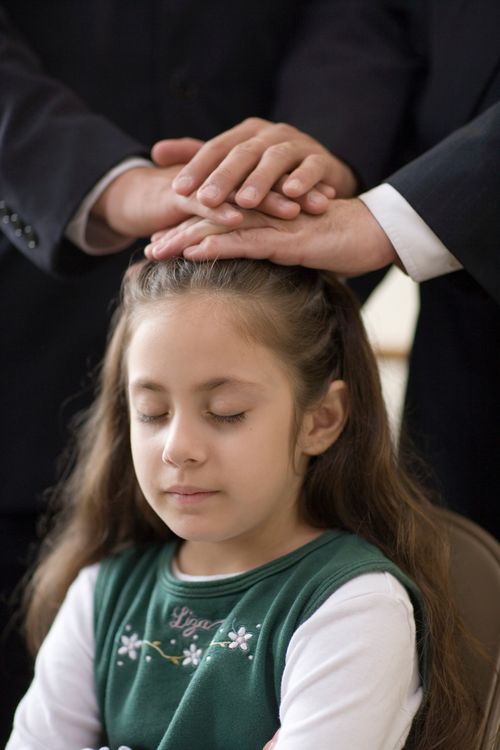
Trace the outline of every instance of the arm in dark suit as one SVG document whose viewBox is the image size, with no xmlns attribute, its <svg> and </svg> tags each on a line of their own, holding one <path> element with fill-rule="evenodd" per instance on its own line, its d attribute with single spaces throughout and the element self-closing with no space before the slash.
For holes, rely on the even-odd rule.
<svg viewBox="0 0 500 750">
<path fill-rule="evenodd" d="M 386 180 L 402 195 L 464 267 L 491 296 L 500 302 L 500 101 L 418 158 L 409 163 Z"/>
<path fill-rule="evenodd" d="M 0 6 L 0 157 L 0 211 L 2 215 L 1 228 L 11 242 L 34 263 L 44 270 L 67 272 L 87 261 L 89 265 L 94 262 L 64 237 L 65 228 L 86 194 L 106 172 L 127 156 L 146 153 L 144 147 L 105 118 L 89 111 L 81 100 L 66 87 L 44 73 L 38 60 L 11 24 L 4 8 Z"/>
</svg>

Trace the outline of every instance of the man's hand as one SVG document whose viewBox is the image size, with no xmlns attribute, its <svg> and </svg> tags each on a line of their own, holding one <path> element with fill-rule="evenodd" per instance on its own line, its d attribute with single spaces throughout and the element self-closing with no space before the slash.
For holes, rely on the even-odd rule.
<svg viewBox="0 0 500 750">
<path fill-rule="evenodd" d="M 267 259 L 279 264 L 304 266 L 332 271 L 343 276 L 354 276 L 383 267 L 398 260 L 391 242 L 369 210 L 359 199 L 330 201 L 328 209 L 323 215 L 314 217 L 302 213 L 294 221 L 285 221 L 267 216 L 257 211 L 246 211 L 243 221 L 235 230 L 206 220 L 190 219 L 168 232 L 155 235 L 145 251 L 147 258 L 159 260 L 174 255 L 182 255 L 193 260 L 240 257 Z"/>
<path fill-rule="evenodd" d="M 144 237 L 173 226 L 194 214 L 234 228 L 242 219 L 241 212 L 225 202 L 215 208 L 209 208 L 199 202 L 195 196 L 188 197 L 177 194 L 172 187 L 172 180 L 180 169 L 180 165 L 162 169 L 154 167 L 136 167 L 128 170 L 117 177 L 102 193 L 91 210 L 91 218 L 100 222 L 115 233 L 117 238 L 135 238 Z M 96 250 L 96 254 L 108 252 Z"/>
<path fill-rule="evenodd" d="M 191 195 L 196 189 L 198 198 L 206 207 L 216 207 L 229 198 L 235 191 L 234 202 L 243 208 L 258 208 L 263 211 L 263 201 L 277 190 L 285 197 L 299 202 L 303 210 L 316 215 L 326 210 L 329 197 L 349 197 L 355 194 L 357 184 L 352 170 L 313 138 L 289 125 L 271 122 L 257 118 L 251 118 L 202 145 L 191 160 L 179 173 L 173 183 L 174 189 L 181 195 Z M 152 156 L 156 163 L 163 165 L 170 162 L 176 141 L 159 141 L 153 148 Z M 291 217 L 274 212 L 282 218 Z"/>
</svg>

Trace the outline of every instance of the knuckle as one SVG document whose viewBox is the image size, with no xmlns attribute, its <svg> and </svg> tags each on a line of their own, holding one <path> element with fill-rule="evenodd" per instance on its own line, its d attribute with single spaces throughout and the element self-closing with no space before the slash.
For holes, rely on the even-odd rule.
<svg viewBox="0 0 500 750">
<path fill-rule="evenodd" d="M 324 165 L 324 157 L 320 154 L 311 154 L 306 158 L 305 162 L 310 166 L 314 168 L 322 168 Z"/>
<path fill-rule="evenodd" d="M 233 151 L 236 156 L 246 156 L 250 155 L 255 157 L 259 156 L 263 149 L 261 140 L 257 138 L 253 138 L 242 142 L 238 144 L 234 147 Z"/>
<path fill-rule="evenodd" d="M 249 128 L 258 128 L 263 126 L 263 125 L 267 123 L 261 118 L 256 117 L 252 116 L 252 117 L 245 118 L 241 124 Z"/>
<path fill-rule="evenodd" d="M 292 149 L 290 141 L 283 141 L 269 146 L 268 150 L 268 154 L 270 158 L 275 159 L 280 159 L 287 158 L 290 154 Z"/>
<path fill-rule="evenodd" d="M 214 172 L 210 181 L 211 182 L 219 182 L 221 181 L 226 182 L 231 181 L 234 177 L 233 171 L 227 166 L 221 163 Z"/>
<path fill-rule="evenodd" d="M 218 242 L 217 235 L 209 235 L 204 237 L 202 241 L 203 249 L 207 252 L 211 252 L 216 250 Z"/>
<path fill-rule="evenodd" d="M 274 128 L 276 133 L 282 136 L 283 140 L 287 140 L 291 139 L 296 136 L 297 132 L 296 128 L 286 123 L 280 121 L 274 124 Z"/>
<path fill-rule="evenodd" d="M 218 156 L 224 152 L 224 134 L 217 136 L 206 142 L 200 151 L 206 154 L 213 156 Z"/>
</svg>

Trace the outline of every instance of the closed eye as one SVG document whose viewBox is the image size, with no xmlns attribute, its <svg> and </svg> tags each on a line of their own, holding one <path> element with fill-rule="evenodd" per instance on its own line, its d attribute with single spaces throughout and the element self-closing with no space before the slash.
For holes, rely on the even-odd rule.
<svg viewBox="0 0 500 750">
<path fill-rule="evenodd" d="M 163 413 L 158 415 L 148 415 L 137 411 L 136 416 L 139 422 L 146 424 L 150 424 L 158 421 L 167 416 L 167 413 Z"/>
<path fill-rule="evenodd" d="M 210 418 L 219 423 L 230 424 L 238 423 L 243 421 L 246 416 L 246 412 L 239 413 L 230 415 L 221 415 L 210 412 L 209 413 Z"/>
</svg>

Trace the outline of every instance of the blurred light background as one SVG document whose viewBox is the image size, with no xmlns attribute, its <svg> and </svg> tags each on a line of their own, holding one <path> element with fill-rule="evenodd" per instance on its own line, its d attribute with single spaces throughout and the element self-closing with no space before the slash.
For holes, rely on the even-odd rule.
<svg viewBox="0 0 500 750">
<path fill-rule="evenodd" d="M 382 385 L 394 437 L 398 434 L 401 411 L 407 376 L 407 357 L 411 346 L 418 307 L 418 285 L 397 268 L 393 267 L 376 289 L 363 308 L 363 318 L 371 342 L 377 356 L 382 381 Z"/>
</svg>

